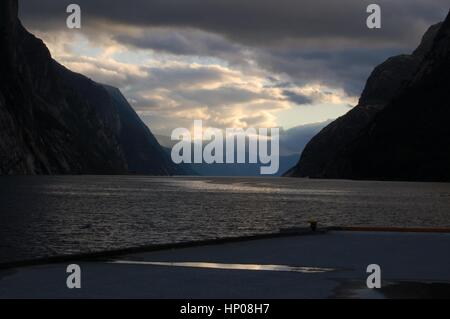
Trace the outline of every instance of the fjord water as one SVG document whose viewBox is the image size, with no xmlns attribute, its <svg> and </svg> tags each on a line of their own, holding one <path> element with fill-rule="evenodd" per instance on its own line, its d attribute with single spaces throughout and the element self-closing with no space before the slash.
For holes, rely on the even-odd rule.
<svg viewBox="0 0 450 319">
<path fill-rule="evenodd" d="M 283 228 L 306 226 L 309 219 L 317 219 L 321 225 L 337 226 L 354 225 L 391 226 L 450 227 L 450 184 L 436 183 L 376 182 L 336 180 L 318 180 L 283 178 L 225 178 L 114 176 L 44 176 L 38 177 L 0 177 L 0 262 L 28 259 L 40 257 L 116 249 L 120 248 L 276 232 Z"/>
</svg>

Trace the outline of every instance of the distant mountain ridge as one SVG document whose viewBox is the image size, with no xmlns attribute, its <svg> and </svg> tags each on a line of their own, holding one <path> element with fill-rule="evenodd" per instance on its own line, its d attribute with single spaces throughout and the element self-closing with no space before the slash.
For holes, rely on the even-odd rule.
<svg viewBox="0 0 450 319">
<path fill-rule="evenodd" d="M 303 149 L 313 136 L 317 134 L 322 128 L 331 122 L 329 119 L 328 121 L 303 125 L 280 131 L 280 157 L 279 170 L 276 175 L 280 176 L 297 163 Z M 181 164 L 184 171 L 190 175 L 213 176 L 261 176 L 260 167 L 266 165 L 261 163 L 251 164 L 252 163 L 242 164 L 235 163 L 231 164 L 203 164 Z M 171 154 L 171 148 L 179 141 L 171 141 L 170 137 L 162 135 L 155 135 L 159 142 L 165 147 L 168 154 Z M 245 156 L 248 158 L 248 151 Z M 225 155 L 224 160 L 225 163 Z"/>
<path fill-rule="evenodd" d="M 316 135 L 306 147 L 297 165 L 285 175 L 297 177 L 334 178 L 396 180 L 425 180 L 446 181 L 450 180 L 450 134 L 448 121 L 450 106 L 449 94 L 450 90 L 450 19 L 448 15 L 444 22 L 432 26 L 425 34 L 419 47 L 410 55 L 402 55 L 391 58 L 376 68 L 370 76 L 357 106 L 345 115 L 333 122 Z"/>
<path fill-rule="evenodd" d="M 142 122 L 117 89 L 103 86 L 79 74 L 72 72 L 53 60 L 44 43 L 25 30 L 18 18 L 18 0 L 2 0 L 0 6 L 0 174 L 126 174 L 131 173 L 161 175 L 179 174 L 179 169 L 170 161 L 149 130 Z"/>
</svg>

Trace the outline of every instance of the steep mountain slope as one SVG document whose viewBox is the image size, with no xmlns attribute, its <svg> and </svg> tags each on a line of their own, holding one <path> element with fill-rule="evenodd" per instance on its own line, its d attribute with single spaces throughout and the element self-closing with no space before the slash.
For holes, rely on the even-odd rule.
<svg viewBox="0 0 450 319">
<path fill-rule="evenodd" d="M 142 121 L 119 90 L 113 86 L 104 85 L 104 86 L 112 98 L 113 105 L 117 108 L 121 123 L 121 128 L 119 138 L 119 142 L 121 146 L 130 171 L 144 174 L 161 175 L 184 174 L 181 169 L 174 165 L 164 149 L 160 145 L 147 126 Z"/>
<path fill-rule="evenodd" d="M 126 112 L 120 110 L 119 104 L 104 87 L 81 75 L 71 72 L 53 60 L 44 43 L 25 30 L 18 19 L 18 0 L 3 0 L 0 4 L 0 167 L 0 174 L 123 174 L 132 171 L 137 173 L 170 174 L 176 171 L 173 165 L 166 162 L 166 157 L 161 148 L 156 145 L 151 133 L 143 128 L 139 118 L 130 116 L 131 109 Z M 140 141 L 139 153 L 145 149 L 146 157 L 136 153 L 137 147 L 129 147 L 128 142 L 136 139 Z M 149 139 L 148 146 L 143 141 Z M 150 169 L 147 165 L 157 165 Z"/>
<path fill-rule="evenodd" d="M 442 23 L 431 26 L 424 36 L 420 45 L 411 55 L 401 55 L 389 59 L 374 69 L 367 82 L 358 105 L 345 115 L 333 122 L 316 135 L 306 147 L 298 164 L 285 175 L 290 176 L 332 178 L 345 178 L 358 177 L 351 174 L 352 164 L 345 158 L 344 152 L 360 135 L 362 131 L 373 121 L 376 116 L 386 108 L 393 99 L 404 91 L 412 77 L 416 74 L 428 55 L 432 50 L 438 33 L 442 28 Z M 403 123 L 399 122 L 397 127 L 401 128 Z"/>
<path fill-rule="evenodd" d="M 403 180 L 438 181 L 450 181 L 450 30 L 450 12 L 436 36 L 432 46 L 406 88 L 381 112 L 374 119 L 361 133 L 356 140 L 351 143 L 342 151 L 340 163 L 337 163 L 335 170 L 340 177 L 360 179 Z"/>
</svg>

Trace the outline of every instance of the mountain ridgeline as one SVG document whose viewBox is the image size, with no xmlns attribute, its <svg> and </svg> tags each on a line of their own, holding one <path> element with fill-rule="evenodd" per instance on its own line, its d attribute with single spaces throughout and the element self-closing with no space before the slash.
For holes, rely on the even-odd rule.
<svg viewBox="0 0 450 319">
<path fill-rule="evenodd" d="M 324 127 L 332 121 L 328 121 L 298 126 L 287 130 L 280 130 L 279 149 L 279 171 L 274 175 L 280 176 L 297 163 L 299 158 L 299 155 L 310 140 L 315 135 Z M 188 175 L 213 176 L 261 176 L 261 167 L 266 165 L 260 162 L 256 163 L 226 163 L 226 147 L 224 147 L 223 154 L 223 163 L 213 163 L 211 164 L 203 163 L 195 164 L 193 155 L 190 163 L 179 164 Z M 171 155 L 172 147 L 179 141 L 172 141 L 168 136 L 157 135 L 156 137 L 162 146 L 165 146 L 166 152 Z M 245 158 L 249 160 L 249 140 L 246 138 L 246 145 Z"/>
<path fill-rule="evenodd" d="M 153 136 L 122 95 L 118 89 L 99 84 L 79 74 L 72 72 L 53 60 L 44 43 L 25 30 L 18 18 L 18 0 L 1 0 L 0 5 L 0 175 L 31 174 L 126 174 L 130 173 L 160 175 L 182 174 L 172 162 Z"/>
<path fill-rule="evenodd" d="M 437 181 L 450 181 L 450 21 L 450 13 L 444 22 L 432 26 L 425 34 L 419 47 L 410 55 L 402 55 L 391 58 L 374 69 L 367 82 L 358 105 L 345 115 L 337 119 L 326 127 L 309 142 L 302 154 L 299 163 L 285 175 L 299 177 L 351 179 Z"/>
</svg>

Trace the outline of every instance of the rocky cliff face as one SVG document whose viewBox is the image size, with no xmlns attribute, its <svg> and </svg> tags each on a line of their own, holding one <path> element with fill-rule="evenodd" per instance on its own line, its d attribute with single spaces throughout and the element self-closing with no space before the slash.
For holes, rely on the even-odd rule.
<svg viewBox="0 0 450 319">
<path fill-rule="evenodd" d="M 340 176 L 347 178 L 364 179 L 399 180 L 444 181 L 450 181 L 450 29 L 450 13 L 436 35 L 431 47 L 407 85 L 361 132 L 355 140 L 342 151 L 341 159 L 346 163 L 342 170 L 337 170 Z"/>
<path fill-rule="evenodd" d="M 112 98 L 113 104 L 117 109 L 120 120 L 121 126 L 119 134 L 119 142 L 122 147 L 123 154 L 127 162 L 129 171 L 135 173 L 157 175 L 183 175 L 184 171 L 181 167 L 174 165 L 170 157 L 167 153 L 160 145 L 147 126 L 142 121 L 122 94 L 119 89 L 114 87 L 105 85 L 105 88 Z"/>
<path fill-rule="evenodd" d="M 290 170 L 286 175 L 291 176 L 329 178 L 417 179 L 424 179 L 427 173 L 423 172 L 421 177 L 411 172 L 401 172 L 401 168 L 411 163 L 409 157 L 412 153 L 421 154 L 424 150 L 415 146 L 409 149 L 409 153 L 405 153 L 397 158 L 398 167 L 390 168 L 391 174 L 380 174 L 387 171 L 387 162 L 391 162 L 393 154 L 388 152 L 381 146 L 390 144 L 394 149 L 402 149 L 407 141 L 412 142 L 412 147 L 417 139 L 418 135 L 424 132 L 414 130 L 409 125 L 413 119 L 420 120 L 421 113 L 426 112 L 433 118 L 427 127 L 433 127 L 436 132 L 442 124 L 437 116 L 428 106 L 429 102 L 434 98 L 431 92 L 421 89 L 420 93 L 424 98 L 413 102 L 416 107 L 406 108 L 400 112 L 401 106 L 406 104 L 398 97 L 407 95 L 411 93 L 413 79 L 418 78 L 418 82 L 433 81 L 433 77 L 426 77 L 420 76 L 425 65 L 429 64 L 431 56 L 435 54 L 437 41 L 442 38 L 448 23 L 448 18 L 444 24 L 440 23 L 431 27 L 424 36 L 421 45 L 410 55 L 401 55 L 389 59 L 375 69 L 370 76 L 357 106 L 345 115 L 330 124 L 311 140 L 305 149 L 297 166 Z M 393 121 L 389 121 L 391 128 L 390 134 L 373 135 L 374 130 L 386 133 L 385 123 L 381 124 L 380 119 L 389 117 L 388 115 L 394 108 L 398 117 Z M 393 140 L 389 136 L 401 135 L 403 131 L 404 140 Z M 376 164 L 371 160 L 376 158 L 381 159 Z"/>
<path fill-rule="evenodd" d="M 0 168 L 0 174 L 122 174 L 131 172 L 164 175 L 176 173 L 176 168 L 167 161 L 167 157 L 132 109 L 123 110 L 109 91 L 103 86 L 79 74 L 73 73 L 54 61 L 44 43 L 25 30 L 17 18 L 18 10 L 17 0 L 3 0 L 0 4 Z M 128 145 L 135 140 L 139 140 L 139 147 Z"/>
</svg>

